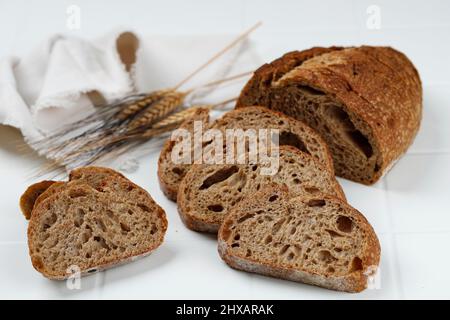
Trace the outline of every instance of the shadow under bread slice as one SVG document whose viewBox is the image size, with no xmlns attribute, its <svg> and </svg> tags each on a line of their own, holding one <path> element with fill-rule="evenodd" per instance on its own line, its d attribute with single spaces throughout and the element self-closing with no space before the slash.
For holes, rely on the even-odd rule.
<svg viewBox="0 0 450 320">
<path fill-rule="evenodd" d="M 279 163 L 278 168 L 273 175 L 262 175 L 265 165 L 259 163 L 253 164 L 193 165 L 184 178 L 179 188 L 177 203 L 180 216 L 185 225 L 190 229 L 197 231 L 216 233 L 224 219 L 233 206 L 248 198 L 252 198 L 256 192 L 264 186 L 273 182 L 287 185 L 292 193 L 296 195 L 313 195 L 318 193 L 330 195 L 345 201 L 345 196 L 333 173 L 311 156 L 291 146 L 279 146 Z"/>
<path fill-rule="evenodd" d="M 225 218 L 218 235 L 218 248 L 220 256 L 232 268 L 278 278 L 305 283 L 339 291 L 360 292 L 366 288 L 370 276 L 374 275 L 379 264 L 380 254 L 380 245 L 374 230 L 363 215 L 343 201 L 336 198 L 321 195 L 292 197 L 285 186 L 277 185 L 269 185 L 252 196 L 239 203 Z"/>
</svg>

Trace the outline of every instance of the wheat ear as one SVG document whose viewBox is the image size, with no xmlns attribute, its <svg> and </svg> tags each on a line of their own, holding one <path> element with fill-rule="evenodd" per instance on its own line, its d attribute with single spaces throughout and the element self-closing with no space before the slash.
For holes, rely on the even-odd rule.
<svg viewBox="0 0 450 320">
<path fill-rule="evenodd" d="M 155 103 L 169 93 L 175 91 L 172 89 L 161 89 L 163 90 L 158 90 L 150 93 L 144 97 L 138 100 L 127 106 L 114 117 L 120 120 L 125 120 L 135 115 L 146 108 Z"/>
<path fill-rule="evenodd" d="M 171 113 L 182 104 L 188 92 L 172 91 L 168 91 L 160 100 L 156 102 L 147 109 L 143 111 L 141 115 L 137 115 L 137 117 L 128 124 L 128 129 L 131 131 L 143 127 L 147 127 L 151 125 L 157 121 Z"/>
</svg>

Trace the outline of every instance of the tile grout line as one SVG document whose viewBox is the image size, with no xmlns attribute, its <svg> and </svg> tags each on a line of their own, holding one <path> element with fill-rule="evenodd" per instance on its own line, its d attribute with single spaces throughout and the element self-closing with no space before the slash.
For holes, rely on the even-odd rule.
<svg viewBox="0 0 450 320">
<path fill-rule="evenodd" d="M 393 260 L 390 266 L 394 265 L 394 279 L 400 299 L 404 299 L 405 297 L 403 285 L 401 277 L 401 274 L 399 266 L 398 254 L 397 242 L 396 244 L 394 225 L 392 214 L 393 214 L 391 208 L 388 195 L 389 188 L 388 187 L 387 177 L 385 177 L 382 182 L 385 192 L 384 196 L 385 200 L 385 204 L 388 215 L 389 231 L 389 238 L 391 243 L 393 255 L 392 257 L 389 257 Z"/>
</svg>

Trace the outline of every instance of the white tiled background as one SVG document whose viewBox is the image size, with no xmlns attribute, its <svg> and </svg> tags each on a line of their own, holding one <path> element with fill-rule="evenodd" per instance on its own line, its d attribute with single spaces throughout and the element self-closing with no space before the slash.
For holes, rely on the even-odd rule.
<svg viewBox="0 0 450 320">
<path fill-rule="evenodd" d="M 216 1 L 205 0 L 113 1 L 12 1 L 0 0 L 0 55 L 22 55 L 51 34 L 61 32 L 91 38 L 119 26 L 131 27 L 140 34 L 196 35 L 215 34 L 236 34 L 261 19 L 265 25 L 252 35 L 256 51 L 263 61 L 268 61 L 290 50 L 307 48 L 316 45 L 353 45 L 366 44 L 391 45 L 406 53 L 417 67 L 422 77 L 424 93 L 424 113 L 422 127 L 413 146 L 386 177 L 374 186 L 368 187 L 341 180 L 350 203 L 364 213 L 377 231 L 382 246 L 381 281 L 379 288 L 358 294 L 344 294 L 295 283 L 238 272 L 227 267 L 217 256 L 215 238 L 186 230 L 179 220 L 174 204 L 164 198 L 156 181 L 156 154 L 142 158 L 140 170 L 128 177 L 146 188 L 167 211 L 170 225 L 165 244 L 155 253 L 146 259 L 82 279 L 82 290 L 67 290 L 65 283 L 48 281 L 33 270 L 27 254 L 26 237 L 26 223 L 19 211 L 17 203 L 21 193 L 29 182 L 25 178 L 30 169 L 43 161 L 34 155 L 25 155 L 17 150 L 21 134 L 10 128 L 0 127 L 0 298 L 242 298 L 305 299 L 316 298 L 333 299 L 450 298 L 448 270 L 450 266 L 450 100 L 450 2 L 442 0 L 414 1 L 324 1 L 276 1 L 238 0 Z M 81 30 L 66 29 L 66 8 L 72 4 L 79 5 L 82 11 Z M 366 28 L 367 8 L 375 4 L 381 9 L 381 29 L 374 30 Z"/>
</svg>

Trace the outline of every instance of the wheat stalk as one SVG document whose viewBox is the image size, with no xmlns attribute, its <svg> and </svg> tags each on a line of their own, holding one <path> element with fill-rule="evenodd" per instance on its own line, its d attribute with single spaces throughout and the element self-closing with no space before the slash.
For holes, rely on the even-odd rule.
<svg viewBox="0 0 450 320">
<path fill-rule="evenodd" d="M 167 94 L 174 91 L 173 89 L 161 89 L 163 90 L 158 90 L 150 93 L 144 97 L 128 105 L 122 110 L 119 111 L 114 117 L 120 120 L 124 120 L 128 119 L 148 107 L 160 100 Z"/>
<path fill-rule="evenodd" d="M 134 130 L 143 127 L 147 127 L 164 117 L 171 113 L 182 104 L 187 94 L 186 92 L 174 91 L 169 91 L 158 101 L 146 109 L 128 124 L 128 130 Z"/>
</svg>

